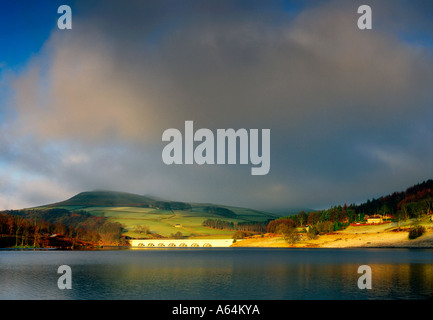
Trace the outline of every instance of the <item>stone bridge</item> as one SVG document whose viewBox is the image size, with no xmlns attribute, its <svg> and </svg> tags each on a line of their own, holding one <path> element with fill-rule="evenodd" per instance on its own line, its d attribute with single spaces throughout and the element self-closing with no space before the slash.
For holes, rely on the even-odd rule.
<svg viewBox="0 0 433 320">
<path fill-rule="evenodd" d="M 132 247 L 138 247 L 136 248 L 145 247 L 149 248 L 151 247 L 155 248 L 160 247 L 160 248 L 165 247 L 229 247 L 233 243 L 233 239 L 133 239 L 129 241 Z"/>
</svg>

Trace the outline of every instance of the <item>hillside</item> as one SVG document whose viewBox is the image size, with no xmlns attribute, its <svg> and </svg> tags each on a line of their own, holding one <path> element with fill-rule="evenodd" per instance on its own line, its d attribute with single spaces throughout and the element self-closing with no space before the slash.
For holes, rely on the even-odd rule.
<svg viewBox="0 0 433 320">
<path fill-rule="evenodd" d="M 433 223 L 428 215 L 420 219 L 409 219 L 403 222 L 399 226 L 398 222 L 394 222 L 378 225 L 350 226 L 343 230 L 325 233 L 316 236 L 312 238 L 305 233 L 301 233 L 297 242 L 291 245 L 282 235 L 266 234 L 263 236 L 254 236 L 235 244 L 232 246 L 253 247 L 287 247 L 310 248 L 426 248 L 433 249 Z M 424 234 L 415 239 L 409 239 L 409 231 L 414 225 L 423 226 L 426 230 Z"/>
<path fill-rule="evenodd" d="M 119 223 L 124 227 L 124 235 L 135 238 L 183 236 L 188 237 L 231 237 L 235 230 L 217 230 L 203 226 L 203 222 L 207 220 L 222 220 L 236 224 L 261 224 L 265 225 L 269 220 L 279 217 L 273 214 L 246 208 L 235 207 L 205 203 L 191 203 L 175 201 L 159 200 L 144 196 L 130 193 L 111 191 L 91 191 L 79 193 L 67 200 L 39 207 L 38 209 L 51 208 L 59 208 L 71 211 L 82 210 L 94 216 L 108 218 L 108 222 Z"/>
<path fill-rule="evenodd" d="M 334 206 L 328 209 L 308 212 L 303 211 L 280 218 L 291 220 L 295 227 L 304 227 L 308 225 L 316 227 L 319 232 L 335 231 L 346 227 L 352 223 L 364 223 L 368 217 L 375 216 L 380 216 L 386 219 L 391 219 L 395 221 L 404 221 L 408 219 L 418 219 L 425 215 L 433 215 L 433 180 L 431 179 L 410 187 L 404 191 L 394 192 L 391 194 L 374 199 L 374 198 L 358 205 L 354 204 L 346 205 L 348 204 Z"/>
</svg>

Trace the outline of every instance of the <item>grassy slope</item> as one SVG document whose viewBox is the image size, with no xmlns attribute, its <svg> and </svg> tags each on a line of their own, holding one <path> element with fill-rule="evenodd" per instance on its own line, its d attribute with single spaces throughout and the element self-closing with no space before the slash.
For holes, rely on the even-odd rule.
<svg viewBox="0 0 433 320">
<path fill-rule="evenodd" d="M 239 222 L 267 221 L 266 220 L 278 217 L 275 215 L 251 209 L 217 205 L 231 210 L 236 213 L 236 217 L 230 218 L 224 217 L 220 215 L 211 213 L 205 211 L 205 207 L 213 204 L 200 204 L 198 203 L 192 204 L 192 210 L 164 210 L 153 207 L 143 207 L 143 205 L 153 205 L 155 200 L 143 196 L 120 192 L 100 191 L 94 192 L 84 192 L 77 195 L 68 200 L 45 206 L 50 208 L 57 207 L 64 208 L 70 210 L 84 210 L 95 215 L 104 215 L 114 222 L 120 222 L 126 229 L 125 235 L 132 237 L 145 237 L 145 235 L 133 232 L 137 226 L 147 226 L 152 233 L 156 233 L 168 237 L 172 234 L 179 232 L 186 236 L 220 238 L 225 237 L 231 237 L 234 232 L 225 230 L 215 230 L 203 227 L 202 222 L 207 219 L 221 219 L 226 221 Z M 176 227 L 176 225 L 181 225 L 181 227 Z"/>
<path fill-rule="evenodd" d="M 396 222 L 378 225 L 358 226 L 349 226 L 347 229 L 318 236 L 316 239 L 312 240 L 305 237 L 294 245 L 296 247 L 312 247 L 335 248 L 372 247 L 389 247 L 412 248 L 433 248 L 433 223 L 428 215 L 420 220 L 414 219 L 409 219 L 400 223 L 401 231 L 397 232 L 398 226 Z M 235 246 L 266 247 L 291 247 L 291 245 L 280 236 L 268 235 L 264 237 L 252 238 L 235 244 Z M 414 225 L 423 225 L 426 229 L 426 233 L 418 238 L 411 240 L 408 237 L 408 229 Z"/>
<path fill-rule="evenodd" d="M 218 215 L 203 211 L 203 207 L 193 207 L 192 211 L 175 210 L 171 211 L 148 208 L 108 207 L 85 208 L 85 210 L 93 214 L 103 214 L 111 219 L 124 225 L 127 231 L 126 235 L 133 237 L 143 237 L 143 235 L 134 233 L 135 227 L 140 225 L 149 227 L 152 232 L 165 236 L 169 236 L 181 231 L 184 236 L 205 236 L 214 238 L 231 237 L 234 231 L 222 230 L 216 230 L 203 227 L 202 222 L 207 219 L 222 219 L 228 221 L 238 222 L 257 221 L 264 221 L 272 217 L 262 213 L 255 212 L 249 216 L 242 208 L 237 211 L 233 210 L 237 213 L 242 214 L 235 218 L 225 218 Z M 176 225 L 181 225 L 181 227 L 176 227 Z"/>
<path fill-rule="evenodd" d="M 126 207 L 80 207 L 93 215 L 104 215 L 114 222 L 120 222 L 127 230 L 125 234 L 132 237 L 144 237 L 144 235 L 135 233 L 134 230 L 137 226 L 146 226 L 150 228 L 151 232 L 166 236 L 180 232 L 186 236 L 205 236 L 214 238 L 231 237 L 234 231 L 222 230 L 215 230 L 203 227 L 202 222 L 207 219 L 222 219 L 227 221 L 238 222 L 265 221 L 273 216 L 253 210 L 249 215 L 249 209 L 231 209 L 239 215 L 235 218 L 227 218 L 214 214 L 203 211 L 203 207 L 194 208 L 190 211 L 176 210 L 163 210 L 152 208 Z M 61 206 L 66 209 L 73 209 L 67 206 Z M 181 225 L 181 227 L 176 227 L 176 225 Z"/>
</svg>

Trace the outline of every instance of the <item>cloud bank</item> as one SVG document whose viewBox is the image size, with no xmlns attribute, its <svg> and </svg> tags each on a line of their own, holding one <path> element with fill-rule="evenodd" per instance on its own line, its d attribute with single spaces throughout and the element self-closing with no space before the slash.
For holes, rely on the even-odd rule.
<svg viewBox="0 0 433 320">
<path fill-rule="evenodd" d="M 6 109 L 1 125 L 2 174 L 0 203 L 3 207 L 32 205 L 61 200 L 83 190 L 108 189 L 151 194 L 178 200 L 215 202 L 259 208 L 322 207 L 361 200 L 402 189 L 433 176 L 432 84 L 433 80 L 432 43 L 409 41 L 424 30 L 420 25 L 428 25 L 422 6 L 411 10 L 402 2 L 380 1 L 374 9 L 374 30 L 362 31 L 357 28 L 357 2 L 327 1 L 290 11 L 280 2 L 195 2 L 131 2 L 105 1 L 91 6 L 77 1 L 73 29 L 69 31 L 54 30 L 40 52 L 31 59 L 21 73 L 11 76 L 8 85 L 14 94 Z M 161 135 L 168 128 L 182 128 L 185 120 L 193 120 L 195 125 L 205 128 L 271 128 L 271 170 L 267 176 L 249 176 L 249 166 L 166 166 L 161 159 L 162 148 Z M 404 32 L 390 15 L 400 15 L 413 34 Z"/>
</svg>

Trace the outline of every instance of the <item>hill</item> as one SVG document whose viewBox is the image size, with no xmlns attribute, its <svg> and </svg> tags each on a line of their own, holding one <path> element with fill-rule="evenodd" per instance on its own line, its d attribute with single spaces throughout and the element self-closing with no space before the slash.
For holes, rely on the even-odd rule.
<svg viewBox="0 0 433 320">
<path fill-rule="evenodd" d="M 223 230 L 213 229 L 203 225 L 205 221 L 211 221 L 222 220 L 234 226 L 241 225 L 246 228 L 250 225 L 262 224 L 262 229 L 266 227 L 267 222 L 278 217 L 277 215 L 247 208 L 236 207 L 207 203 L 191 203 L 175 201 L 162 200 L 130 193 L 113 191 L 90 191 L 80 193 L 67 200 L 39 207 L 37 209 L 64 209 L 70 211 L 84 211 L 92 215 L 107 218 L 109 222 L 120 223 L 123 227 L 125 236 L 136 238 L 159 237 L 171 237 L 175 235 L 179 237 L 231 237 L 236 230 Z"/>
<path fill-rule="evenodd" d="M 93 191 L 91 192 L 82 192 L 64 201 L 56 203 L 43 206 L 44 207 L 83 207 L 111 206 L 115 207 L 118 206 L 141 207 L 148 207 L 156 203 L 156 200 L 140 195 L 130 193 L 113 191 Z"/>
</svg>

